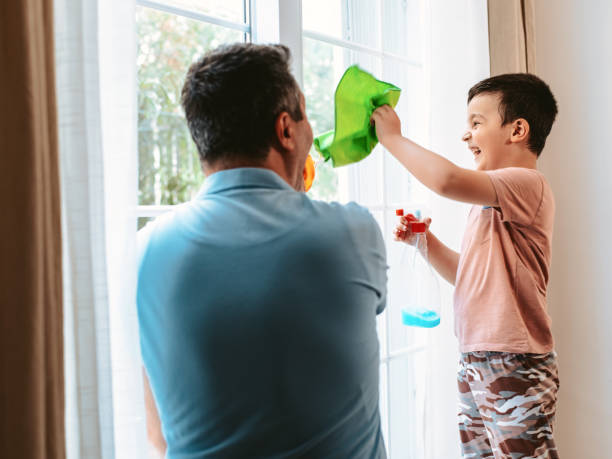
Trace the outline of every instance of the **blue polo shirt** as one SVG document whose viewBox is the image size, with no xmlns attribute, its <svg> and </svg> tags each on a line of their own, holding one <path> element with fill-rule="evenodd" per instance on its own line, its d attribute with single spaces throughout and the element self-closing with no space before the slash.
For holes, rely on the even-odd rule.
<svg viewBox="0 0 612 459">
<path fill-rule="evenodd" d="M 139 265 L 137 299 L 142 357 L 158 407 L 169 458 L 361 458 L 386 458 L 379 416 L 379 349 L 375 317 L 386 305 L 386 253 L 379 227 L 367 210 L 355 204 L 341 205 L 315 201 L 296 191 L 269 169 L 239 168 L 210 174 L 197 198 L 160 217 L 139 232 Z"/>
</svg>

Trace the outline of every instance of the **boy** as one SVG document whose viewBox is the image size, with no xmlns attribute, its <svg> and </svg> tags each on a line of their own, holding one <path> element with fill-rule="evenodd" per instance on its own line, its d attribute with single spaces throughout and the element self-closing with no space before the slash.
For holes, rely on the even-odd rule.
<svg viewBox="0 0 612 459">
<path fill-rule="evenodd" d="M 452 251 L 428 231 L 427 236 L 429 260 L 442 277 L 454 285 L 455 331 L 459 341 L 461 354 L 458 377 L 459 397 L 459 425 L 463 457 L 482 458 L 558 458 L 552 432 L 559 383 L 550 320 L 546 310 L 546 288 L 548 282 L 554 214 L 554 201 L 552 192 L 543 175 L 536 170 L 536 161 L 542 150 L 557 113 L 557 104 L 548 86 L 536 76 L 528 74 L 506 74 L 483 80 L 470 89 L 468 97 L 468 129 L 462 138 L 474 155 L 476 170 L 464 169 L 401 136 L 400 120 L 388 105 L 377 109 L 372 117 L 379 140 L 418 180 L 438 194 L 453 199 L 474 204 L 469 215 L 460 253 Z M 397 239 L 410 243 L 414 240 L 404 217 L 395 232 Z"/>
</svg>

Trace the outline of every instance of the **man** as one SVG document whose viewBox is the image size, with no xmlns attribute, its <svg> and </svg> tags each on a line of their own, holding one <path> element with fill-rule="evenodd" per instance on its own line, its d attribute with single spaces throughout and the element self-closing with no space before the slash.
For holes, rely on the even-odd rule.
<svg viewBox="0 0 612 459">
<path fill-rule="evenodd" d="M 378 226 L 368 211 L 352 203 L 346 206 L 312 201 L 303 193 L 303 168 L 313 139 L 302 93 L 289 70 L 290 51 L 286 47 L 239 44 L 214 50 L 192 65 L 187 75 L 181 101 L 207 179 L 198 197 L 161 217 L 140 232 L 140 259 L 138 279 L 138 310 L 142 353 L 149 396 L 148 411 L 155 420 L 158 408 L 163 436 L 151 421 L 150 438 L 157 439 L 169 458 L 239 457 L 385 458 L 378 404 L 379 348 L 374 317 L 385 308 L 386 286 L 385 248 Z"/>
</svg>

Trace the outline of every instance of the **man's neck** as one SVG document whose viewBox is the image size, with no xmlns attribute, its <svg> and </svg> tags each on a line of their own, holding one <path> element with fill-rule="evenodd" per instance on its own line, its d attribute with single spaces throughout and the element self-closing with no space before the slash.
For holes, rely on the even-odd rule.
<svg viewBox="0 0 612 459">
<path fill-rule="evenodd" d="M 297 179 L 297 173 L 295 170 L 295 165 L 290 163 L 287 157 L 277 150 L 273 148 L 271 148 L 265 162 L 260 166 L 273 171 L 276 173 L 293 188 L 296 188 L 299 182 Z M 303 171 L 299 171 L 300 174 L 303 174 Z"/>
<path fill-rule="evenodd" d="M 203 171 L 206 177 L 220 171 L 246 167 L 267 169 L 274 172 L 293 188 L 297 188 L 300 182 L 296 171 L 293 171 L 294 167 L 288 162 L 285 156 L 281 154 L 278 150 L 271 148 L 265 161 L 261 162 L 251 162 L 239 160 L 231 161 L 218 161 L 213 164 L 203 163 Z M 298 172 L 302 175 L 302 170 Z"/>
</svg>

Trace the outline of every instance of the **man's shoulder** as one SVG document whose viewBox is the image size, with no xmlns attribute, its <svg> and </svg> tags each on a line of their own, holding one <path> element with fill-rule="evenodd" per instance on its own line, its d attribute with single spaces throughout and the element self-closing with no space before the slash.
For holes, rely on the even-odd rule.
<svg viewBox="0 0 612 459">
<path fill-rule="evenodd" d="M 184 210 L 189 203 L 185 203 L 177 205 L 171 210 L 150 219 L 142 228 L 137 231 L 137 239 L 140 241 L 148 241 L 154 232 L 164 229 L 173 224 L 175 215 L 179 212 Z"/>
<path fill-rule="evenodd" d="M 371 225 L 376 226 L 376 220 L 367 208 L 354 202 L 351 202 L 344 204 L 337 202 L 328 202 L 313 200 L 310 201 L 316 214 L 320 215 L 321 218 L 342 220 L 348 224 Z"/>
<path fill-rule="evenodd" d="M 357 246 L 361 249 L 370 248 L 376 248 L 382 251 L 384 247 L 383 237 L 377 220 L 367 208 L 354 202 L 350 202 L 346 204 L 342 204 L 335 202 L 330 203 L 318 201 L 311 201 L 314 209 L 314 214 L 319 216 L 319 221 L 321 228 L 325 228 L 329 231 L 332 227 L 336 230 L 334 235 L 336 239 L 351 243 Z"/>
<path fill-rule="evenodd" d="M 185 203 L 175 206 L 174 209 L 155 217 L 148 221 L 142 228 L 138 230 L 136 240 L 139 259 L 143 259 L 149 246 L 154 239 L 164 238 L 175 233 L 175 218 L 178 212 L 185 211 L 189 203 Z"/>
</svg>

